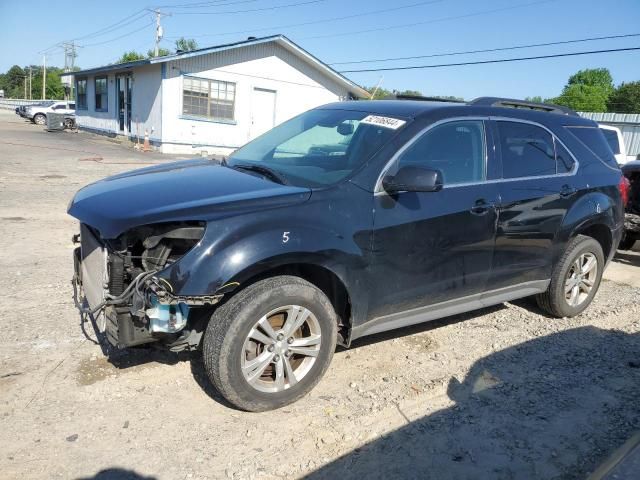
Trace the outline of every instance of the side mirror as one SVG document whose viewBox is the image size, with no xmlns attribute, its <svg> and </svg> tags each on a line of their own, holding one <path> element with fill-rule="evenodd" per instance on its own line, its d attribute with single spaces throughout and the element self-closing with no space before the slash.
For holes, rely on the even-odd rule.
<svg viewBox="0 0 640 480">
<path fill-rule="evenodd" d="M 403 192 L 436 192 L 441 190 L 443 186 L 442 174 L 440 170 L 431 169 L 415 166 L 405 166 L 400 168 L 395 175 L 387 175 L 383 178 L 382 183 L 383 187 L 387 193 L 392 194 Z"/>
</svg>

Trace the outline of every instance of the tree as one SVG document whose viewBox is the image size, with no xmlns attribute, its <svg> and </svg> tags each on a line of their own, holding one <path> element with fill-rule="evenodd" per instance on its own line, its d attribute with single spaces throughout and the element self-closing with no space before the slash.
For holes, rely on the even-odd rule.
<svg viewBox="0 0 640 480">
<path fill-rule="evenodd" d="M 614 89 L 613 79 L 608 69 L 604 68 L 600 68 L 596 69 L 588 69 L 582 70 L 571 76 L 568 81 L 568 86 L 573 85 L 584 85 L 598 87 L 602 88 L 607 95 L 611 94 Z"/>
<path fill-rule="evenodd" d="M 135 51 L 132 51 L 134 50 L 123 53 L 121 57 L 116 63 L 126 63 L 145 59 L 144 55 Z"/>
<path fill-rule="evenodd" d="M 640 113 L 640 81 L 634 81 L 636 82 L 623 83 L 615 89 L 613 93 L 609 97 L 607 103 L 608 111 L 622 113 Z"/>
<path fill-rule="evenodd" d="M 171 54 L 171 51 L 165 48 L 160 47 L 158 51 L 158 57 L 167 56 Z M 150 49 L 149 51 L 148 49 L 147 56 L 148 58 L 152 58 L 156 57 L 155 52 L 155 51 Z"/>
<path fill-rule="evenodd" d="M 525 97 L 525 101 L 527 102 L 538 103 L 545 103 L 543 98 L 540 96 L 534 96 L 530 97 Z"/>
<path fill-rule="evenodd" d="M 4 74 L 0 88 L 5 91 L 5 96 L 9 98 L 24 98 L 24 91 L 25 71 L 17 65 L 14 65 Z"/>
<path fill-rule="evenodd" d="M 613 81 L 612 77 L 608 69 L 601 68 L 599 69 L 588 69 L 582 70 L 571 76 L 568 81 L 559 97 L 550 100 L 551 102 L 571 108 L 576 111 L 603 112 L 607 111 L 607 100 L 614 90 Z"/>
<path fill-rule="evenodd" d="M 197 42 L 193 39 L 186 39 L 182 37 L 175 41 L 176 52 L 186 51 L 190 51 L 197 50 L 198 46 Z"/>
<path fill-rule="evenodd" d="M 365 90 L 369 92 L 370 95 L 375 92 L 375 96 L 370 99 L 375 100 L 384 99 L 396 96 L 422 96 L 422 92 L 415 90 L 404 90 L 400 91 L 396 90 L 388 90 L 383 88 L 369 87 L 364 87 Z"/>
<path fill-rule="evenodd" d="M 577 111 L 592 112 L 603 112 L 607 111 L 607 102 L 609 95 L 601 87 L 589 85 L 567 85 L 559 97 L 553 99 L 553 103 L 560 105 L 565 106 Z"/>
</svg>

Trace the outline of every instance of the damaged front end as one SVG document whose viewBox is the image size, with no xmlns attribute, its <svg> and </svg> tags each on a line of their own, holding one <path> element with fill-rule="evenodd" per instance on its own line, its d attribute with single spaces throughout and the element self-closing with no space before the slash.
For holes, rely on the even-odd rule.
<svg viewBox="0 0 640 480">
<path fill-rule="evenodd" d="M 80 233 L 73 240 L 81 245 L 74 250 L 75 271 L 73 280 L 76 304 L 82 313 L 89 315 L 100 333 L 105 336 L 110 344 L 120 349 L 143 344 L 158 342 L 172 351 L 189 350 L 198 348 L 206 321 L 204 307 L 214 305 L 220 300 L 221 295 L 199 296 L 184 296 L 175 294 L 169 281 L 156 275 L 177 262 L 199 243 L 204 234 L 205 224 L 201 222 L 172 222 L 134 228 L 115 239 L 102 239 L 96 230 L 85 224 L 80 225 Z"/>
</svg>

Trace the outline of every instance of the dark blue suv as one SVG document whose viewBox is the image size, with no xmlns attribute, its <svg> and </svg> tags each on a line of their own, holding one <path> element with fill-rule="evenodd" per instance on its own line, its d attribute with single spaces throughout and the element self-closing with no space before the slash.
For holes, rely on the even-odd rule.
<svg viewBox="0 0 640 480">
<path fill-rule="evenodd" d="M 317 383 L 329 365 L 337 343 L 347 347 L 355 338 L 534 295 L 542 308 L 555 317 L 576 316 L 589 305 L 597 291 L 604 269 L 620 242 L 624 220 L 622 175 L 598 125 L 562 107 L 483 97 L 467 103 L 402 100 L 344 102 L 313 109 L 282 124 L 220 161 L 202 160 L 171 163 L 117 175 L 80 189 L 68 209 L 81 223 L 75 258 L 78 304 L 113 346 L 120 348 L 149 343 L 174 351 L 202 349 L 208 376 L 222 395 L 239 408 L 255 411 L 277 408 L 298 399 Z"/>
</svg>

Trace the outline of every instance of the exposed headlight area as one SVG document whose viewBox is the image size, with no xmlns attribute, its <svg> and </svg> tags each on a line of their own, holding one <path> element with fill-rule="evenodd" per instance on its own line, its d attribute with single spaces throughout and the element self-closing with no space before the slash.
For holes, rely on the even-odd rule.
<svg viewBox="0 0 640 480">
<path fill-rule="evenodd" d="M 201 222 L 176 222 L 138 227 L 122 235 L 118 239 L 106 242 L 113 256 L 120 259 L 125 270 L 129 273 L 131 278 L 142 272 L 159 271 L 178 261 L 201 240 L 205 231 L 205 224 Z"/>
<path fill-rule="evenodd" d="M 189 320 L 191 307 L 217 303 L 218 296 L 204 297 L 183 297 L 175 295 L 171 284 L 155 275 L 177 262 L 200 242 L 205 232 L 206 223 L 202 222 L 174 222 L 137 227 L 111 240 L 101 239 L 97 231 L 82 224 L 76 272 L 76 284 L 82 288 L 84 301 L 89 305 L 85 312 L 94 314 L 105 310 L 100 322 L 96 322 L 100 331 L 105 332 L 110 343 L 121 348 L 155 341 L 165 335 L 173 336 L 169 341 L 178 341 L 183 329 L 185 338 L 191 333 L 185 330 Z M 184 341 L 185 348 L 189 348 L 190 342 Z"/>
</svg>

